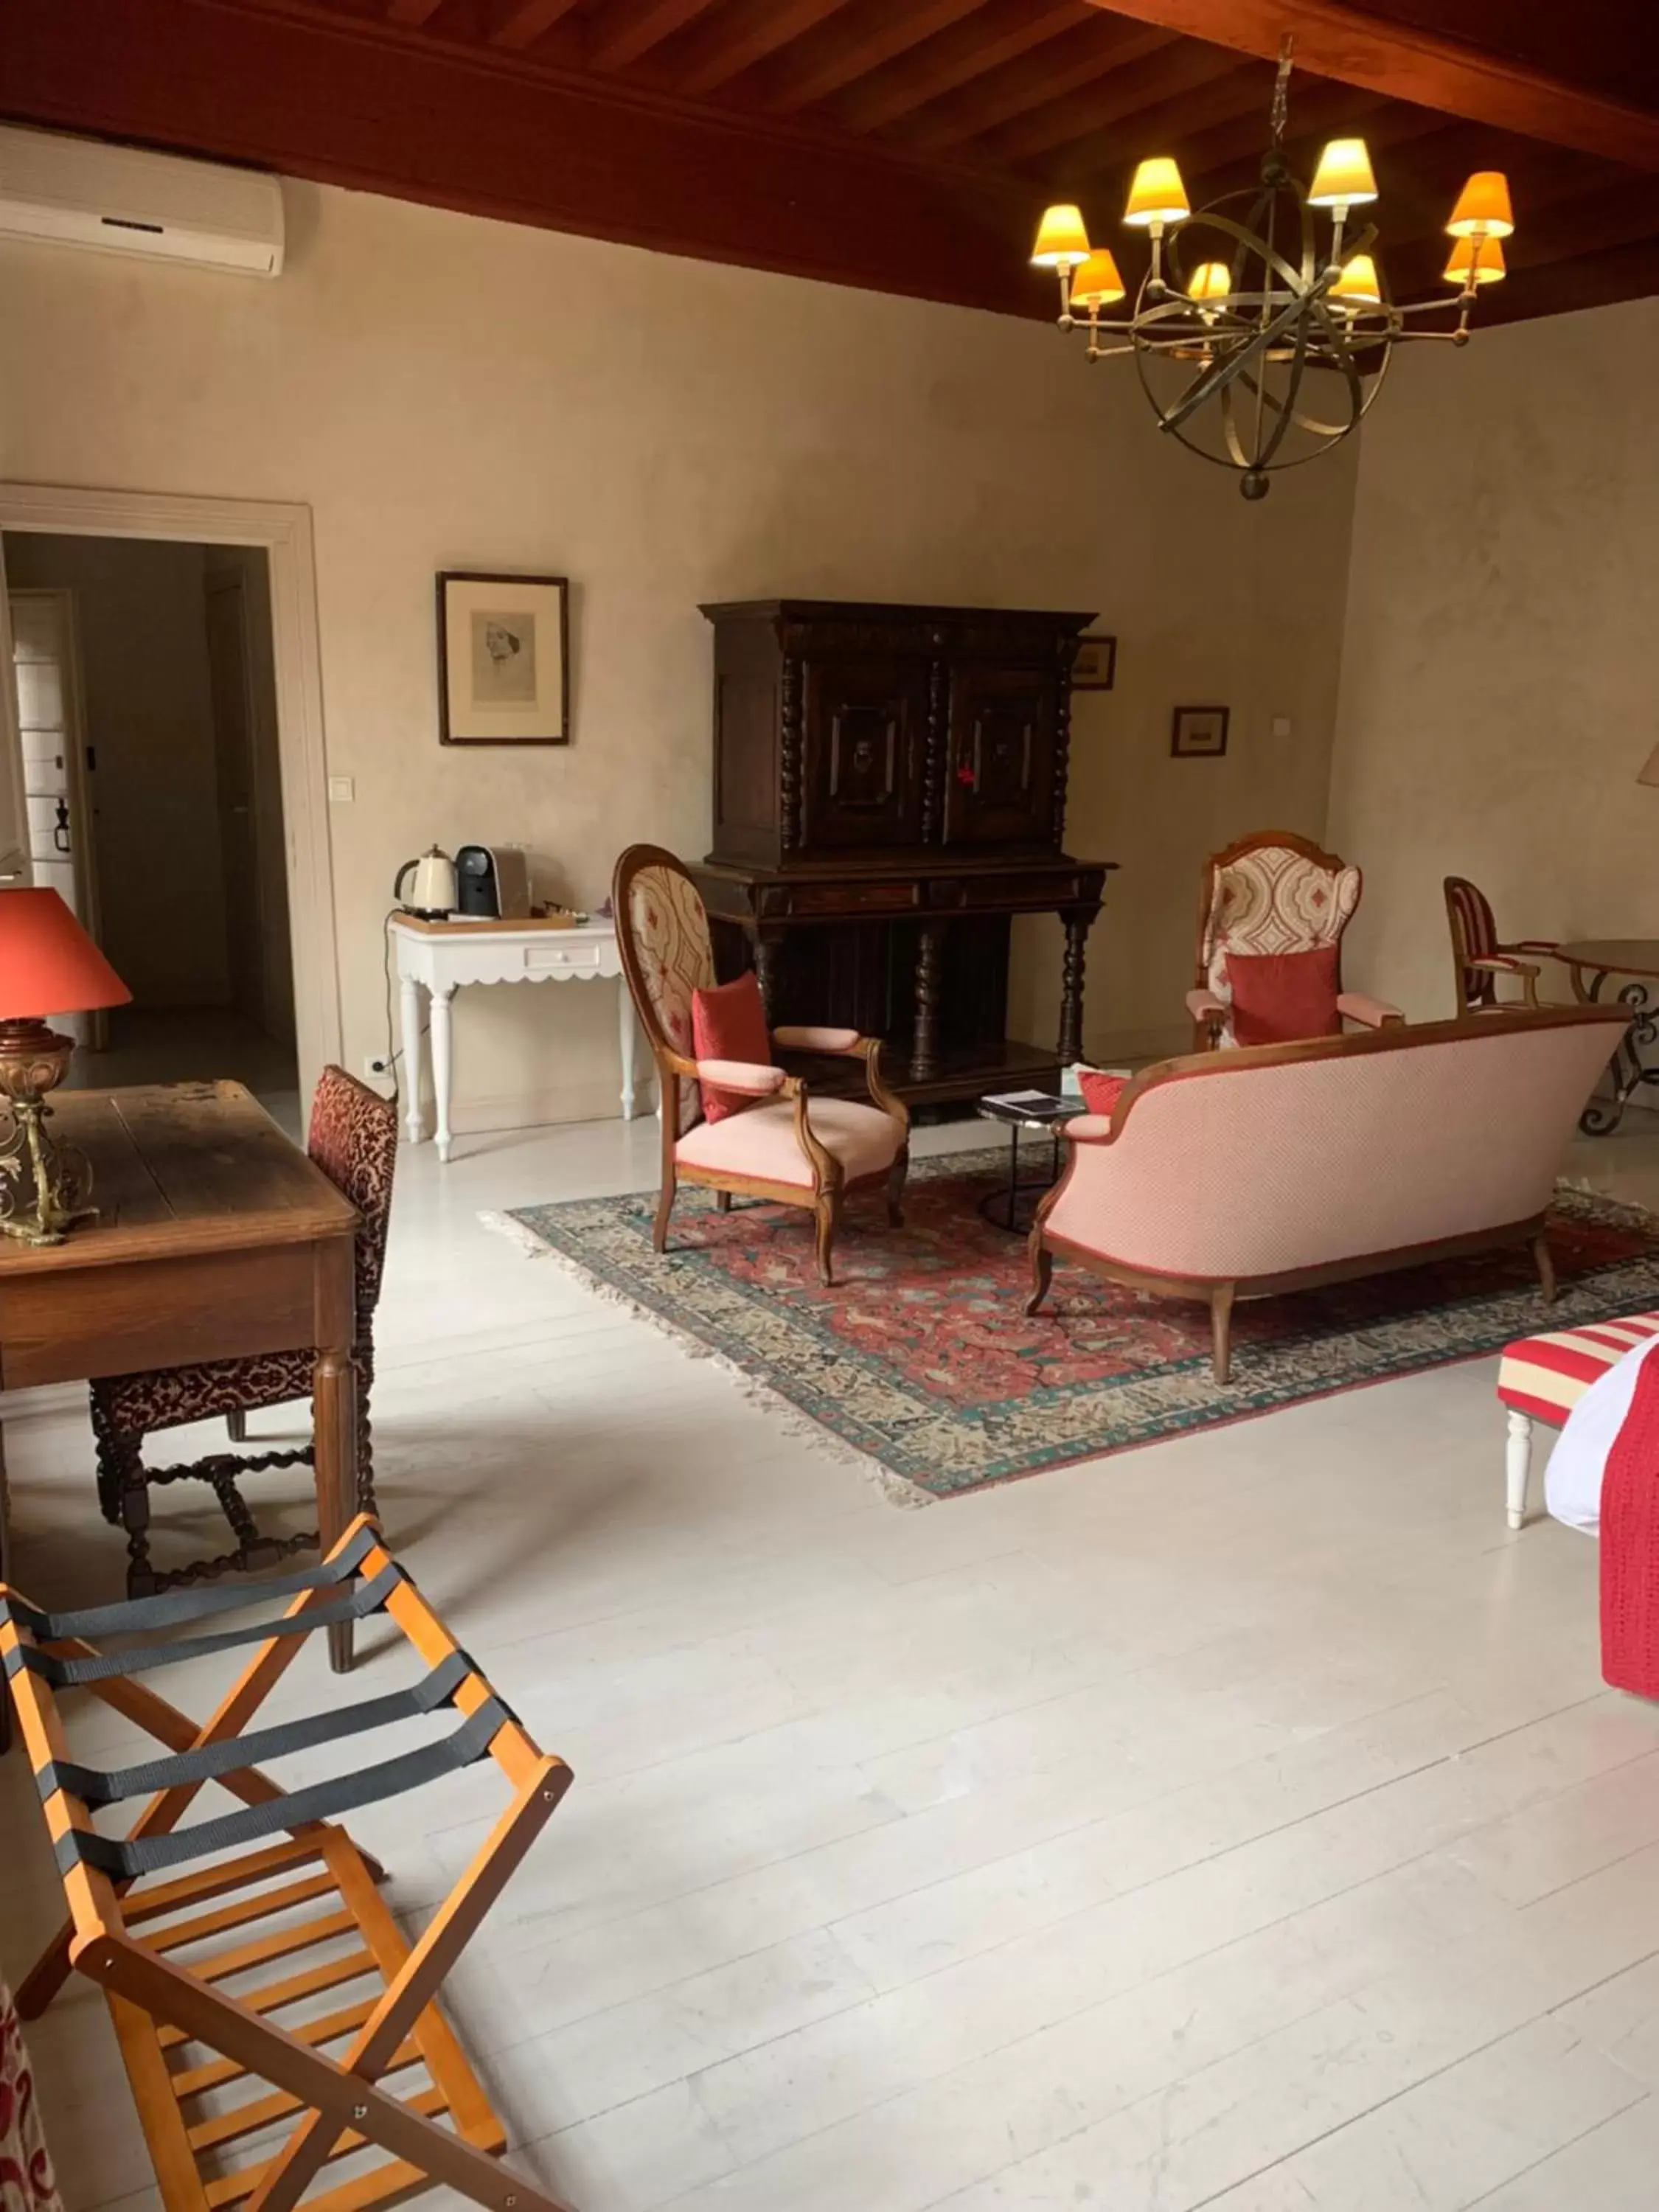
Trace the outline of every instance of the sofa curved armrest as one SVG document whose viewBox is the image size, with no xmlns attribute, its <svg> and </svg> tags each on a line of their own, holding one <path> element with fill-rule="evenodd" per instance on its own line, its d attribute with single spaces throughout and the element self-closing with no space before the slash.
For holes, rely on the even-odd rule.
<svg viewBox="0 0 1659 2212">
<path fill-rule="evenodd" d="M 1225 1003 L 1212 990 L 1204 988 L 1193 989 L 1186 994 L 1185 1003 L 1188 1012 L 1196 1022 L 1214 1017 L 1225 1015 L 1227 1009 Z"/>
<path fill-rule="evenodd" d="M 1063 1125 L 1063 1133 L 1069 1141 L 1080 1144 L 1098 1144 L 1109 1139 L 1112 1128 L 1112 1117 L 1109 1115 L 1083 1115 L 1070 1118 Z"/>
<path fill-rule="evenodd" d="M 781 1049 L 836 1054 L 857 1054 L 866 1040 L 854 1029 L 812 1025 L 785 1025 L 771 1030 L 773 1043 Z"/>
<path fill-rule="evenodd" d="M 1343 992 L 1338 996 L 1337 1007 L 1340 1014 L 1370 1028 L 1404 1023 L 1405 1016 L 1400 1008 L 1364 993 Z"/>
<path fill-rule="evenodd" d="M 781 1068 L 771 1066 L 716 1059 L 700 1059 L 694 1064 L 696 1079 L 721 1090 L 753 1097 L 773 1096 L 797 1087 Z"/>
</svg>

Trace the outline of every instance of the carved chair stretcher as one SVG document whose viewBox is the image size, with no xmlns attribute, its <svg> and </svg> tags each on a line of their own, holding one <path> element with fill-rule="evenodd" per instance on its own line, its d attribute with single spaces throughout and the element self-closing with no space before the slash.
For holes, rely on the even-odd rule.
<svg viewBox="0 0 1659 2212">
<path fill-rule="evenodd" d="M 75 1968 L 103 1986 L 167 2212 L 285 2212 L 304 2197 L 307 2212 L 352 2212 L 440 2183 L 497 2212 L 568 2212 L 556 2199 L 498 2162 L 507 2136 L 434 2000 L 441 1984 L 570 1783 L 569 1768 L 541 1753 L 381 1545 L 374 1523 L 359 1516 L 322 1564 L 248 1591 L 194 1589 L 72 1613 L 46 1614 L 0 1583 L 0 1651 L 36 1779 L 71 1917 L 18 1991 L 19 2011 L 37 2016 Z M 513 1798 L 419 1940 L 410 1945 L 374 1886 L 383 1874 L 332 1817 L 488 1760 L 511 1784 Z M 428 1669 L 412 1687 L 249 1732 L 249 1723 L 314 1630 L 383 1613 Z M 254 1765 L 452 1709 L 460 1724 L 434 1741 L 287 1791 Z M 58 1711 L 62 1692 L 83 1688 L 166 1745 L 168 1756 L 111 1771 L 74 1762 Z M 198 1725 L 141 1679 L 158 1668 L 250 1644 L 253 1655 L 210 1720 Z M 94 1811 L 138 1796 L 149 1801 L 124 1838 L 98 1832 Z M 274 1597 L 290 1601 L 260 1622 L 191 1633 L 192 1626 Z M 234 1809 L 180 1826 L 185 1810 L 209 1781 L 241 1802 Z M 85 1639 L 156 1631 L 186 1632 L 106 1652 Z M 239 2148 L 291 2122 L 268 2155 L 238 2164 Z M 346 2178 L 319 2193 L 306 2194 L 336 2160 Z M 337 1993 L 321 2014 L 297 2010 Z"/>
</svg>

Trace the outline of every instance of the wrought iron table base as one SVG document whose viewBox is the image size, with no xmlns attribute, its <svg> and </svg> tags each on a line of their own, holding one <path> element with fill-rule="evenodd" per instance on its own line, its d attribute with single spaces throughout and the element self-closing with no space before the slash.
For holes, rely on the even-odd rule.
<svg viewBox="0 0 1659 2212">
<path fill-rule="evenodd" d="M 1020 1128 L 1032 1125 L 1014 1121 L 1009 1123 L 1011 1142 L 1006 1185 L 980 1200 L 979 1212 L 994 1226 L 1013 1234 L 1025 1234 L 1031 1227 L 1039 1200 L 1058 1177 L 1061 1164 L 1063 1122 L 1054 1123 L 1052 1132 L 1052 1158 L 1049 1174 L 1045 1177 L 1029 1177 L 1022 1181 L 1018 1174 Z"/>
<path fill-rule="evenodd" d="M 1579 1119 L 1580 1132 L 1589 1136 L 1610 1135 L 1618 1128 L 1632 1095 L 1644 1086 L 1659 1086 L 1659 1064 L 1648 1064 L 1642 1060 L 1642 1049 L 1659 1044 L 1659 1009 L 1646 981 L 1631 981 L 1618 992 L 1619 1000 L 1632 1008 L 1633 1018 L 1615 1048 L 1607 1069 L 1613 1085 L 1611 1097 L 1593 1096 Z M 1597 1003 L 1611 970 L 1601 970 L 1580 994 L 1586 1003 Z"/>
</svg>

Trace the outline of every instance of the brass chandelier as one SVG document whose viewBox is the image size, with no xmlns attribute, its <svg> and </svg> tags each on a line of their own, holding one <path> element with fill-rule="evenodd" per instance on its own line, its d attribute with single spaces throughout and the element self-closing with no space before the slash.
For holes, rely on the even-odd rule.
<svg viewBox="0 0 1659 2212">
<path fill-rule="evenodd" d="M 1257 501 L 1268 492 L 1271 471 L 1305 463 L 1351 435 L 1374 402 L 1397 341 L 1432 337 L 1465 345 L 1480 289 L 1505 275 L 1502 240 L 1515 229 L 1507 179 L 1494 170 L 1469 177 L 1445 227 L 1453 242 L 1443 278 L 1455 292 L 1404 305 L 1392 300 L 1376 250 L 1376 225 L 1351 228 L 1351 216 L 1378 198 L 1370 155 L 1363 138 L 1336 139 L 1326 146 L 1306 189 L 1291 174 L 1284 150 L 1291 56 L 1289 39 L 1281 50 L 1267 149 L 1255 187 L 1226 195 L 1193 213 L 1176 161 L 1164 156 L 1141 161 L 1135 172 L 1122 221 L 1149 235 L 1151 260 L 1129 314 L 1112 320 L 1103 313 L 1127 296 L 1113 253 L 1091 246 L 1079 208 L 1067 203 L 1044 212 L 1031 258 L 1059 276 L 1061 329 L 1085 327 L 1089 361 L 1132 353 L 1160 428 L 1203 458 L 1240 472 L 1243 496 Z M 1449 328 L 1414 325 L 1407 319 L 1440 313 L 1454 315 Z M 1329 217 L 1328 237 L 1321 244 L 1319 215 Z"/>
</svg>

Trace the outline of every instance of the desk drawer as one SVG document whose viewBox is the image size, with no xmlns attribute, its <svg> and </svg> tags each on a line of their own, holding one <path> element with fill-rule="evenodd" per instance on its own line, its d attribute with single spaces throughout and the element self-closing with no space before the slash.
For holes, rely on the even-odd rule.
<svg viewBox="0 0 1659 2212">
<path fill-rule="evenodd" d="M 603 963 L 603 947 L 594 943 L 561 944 L 555 936 L 551 941 L 526 944 L 522 948 L 525 975 L 530 977 L 581 976 L 599 974 Z"/>
</svg>

